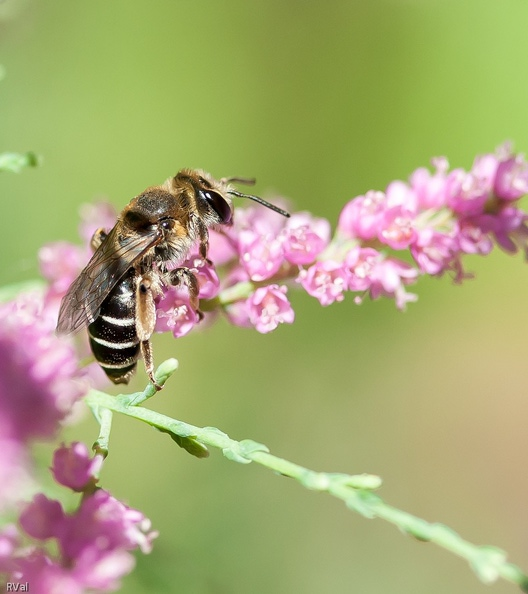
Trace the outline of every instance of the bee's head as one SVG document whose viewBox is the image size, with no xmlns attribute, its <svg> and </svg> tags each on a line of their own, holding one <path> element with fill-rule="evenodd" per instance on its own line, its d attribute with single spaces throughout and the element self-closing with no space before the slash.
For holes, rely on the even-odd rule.
<svg viewBox="0 0 528 594">
<path fill-rule="evenodd" d="M 228 184 L 223 180 L 216 180 L 207 173 L 201 170 L 183 169 L 173 178 L 167 182 L 173 188 L 179 189 L 181 196 L 180 200 L 186 200 L 190 203 L 194 203 L 194 206 L 200 217 L 208 226 L 217 224 L 222 225 L 228 224 L 232 221 L 233 207 L 232 202 L 228 195 Z"/>
</svg>

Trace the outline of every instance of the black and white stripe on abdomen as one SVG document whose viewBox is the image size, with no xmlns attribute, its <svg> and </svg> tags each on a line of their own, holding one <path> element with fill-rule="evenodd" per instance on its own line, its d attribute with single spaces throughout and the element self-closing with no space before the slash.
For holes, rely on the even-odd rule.
<svg viewBox="0 0 528 594">
<path fill-rule="evenodd" d="M 99 316 L 88 327 L 88 331 L 91 349 L 96 359 L 107 375 L 115 383 L 127 383 L 135 368 L 140 354 L 140 346 L 136 331 L 135 310 L 135 276 L 132 270 L 122 281 L 117 284 L 101 305 Z"/>
</svg>

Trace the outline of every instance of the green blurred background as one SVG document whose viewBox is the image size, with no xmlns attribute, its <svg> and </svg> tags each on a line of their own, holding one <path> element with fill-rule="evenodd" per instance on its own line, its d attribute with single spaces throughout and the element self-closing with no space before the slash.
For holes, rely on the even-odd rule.
<svg viewBox="0 0 528 594">
<path fill-rule="evenodd" d="M 35 254 L 40 244 L 59 239 L 76 240 L 79 204 L 105 197 L 120 208 L 146 186 L 160 182 L 183 166 L 202 167 L 216 175 L 257 176 L 256 193 L 288 195 L 295 206 L 336 221 L 341 205 L 353 196 L 407 175 L 436 155 L 447 155 L 452 165 L 470 167 L 473 157 L 511 138 L 519 151 L 528 151 L 527 0 L 414 0 L 330 2 L 277 1 L 128 1 L 4 0 L 0 5 L 0 60 L 7 72 L 0 86 L 0 151 L 36 151 L 44 157 L 42 168 L 0 178 L 2 213 L 0 280 L 3 284 L 36 276 Z M 266 336 L 220 323 L 178 341 L 160 335 L 154 340 L 157 360 L 176 355 L 181 369 L 151 406 L 195 425 L 215 425 L 236 438 L 252 438 L 268 445 L 274 453 L 318 470 L 379 473 L 385 480 L 381 494 L 388 502 L 428 519 L 448 523 L 471 541 L 499 545 L 527 571 L 528 523 L 526 344 L 528 279 L 522 256 L 510 257 L 497 251 L 487 258 L 466 260 L 476 279 L 455 288 L 448 279 L 420 281 L 418 302 L 401 314 L 389 300 L 355 306 L 351 298 L 326 309 L 302 292 L 291 292 L 297 322 Z M 161 534 L 151 555 L 139 558 L 137 570 L 124 581 L 123 592 L 254 593 L 508 593 L 517 589 L 503 582 L 486 589 L 460 560 L 434 546 L 416 542 L 380 520 L 369 521 L 350 512 L 338 501 L 306 490 L 255 465 L 238 466 L 214 451 L 207 461 L 198 461 L 175 446 L 168 438 L 129 419 L 117 417 L 101 484 L 151 518 Z M 67 438 L 94 441 L 98 428 L 88 415 L 83 424 L 67 431 Z M 146 381 L 142 370 L 133 389 Z"/>
</svg>

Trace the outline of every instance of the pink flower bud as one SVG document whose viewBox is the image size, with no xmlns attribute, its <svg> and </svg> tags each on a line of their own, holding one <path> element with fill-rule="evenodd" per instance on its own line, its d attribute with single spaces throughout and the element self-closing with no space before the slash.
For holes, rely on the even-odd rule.
<svg viewBox="0 0 528 594">
<path fill-rule="evenodd" d="M 51 470 L 56 481 L 60 484 L 70 488 L 75 491 L 82 491 L 88 484 L 93 482 L 101 468 L 103 461 L 103 457 L 98 455 L 91 457 L 87 447 L 83 443 L 75 442 L 69 446 L 61 445 L 54 453 L 53 458 L 53 462 Z"/>
</svg>

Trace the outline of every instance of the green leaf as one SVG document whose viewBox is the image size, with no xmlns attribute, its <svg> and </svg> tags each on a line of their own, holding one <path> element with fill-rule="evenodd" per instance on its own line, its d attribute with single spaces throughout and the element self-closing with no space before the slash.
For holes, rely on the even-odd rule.
<svg viewBox="0 0 528 594">
<path fill-rule="evenodd" d="M 252 453 L 257 452 L 264 452 L 269 453 L 269 448 L 263 444 L 257 442 L 250 439 L 245 439 L 239 442 L 239 453 L 243 456 L 249 457 Z"/>
<path fill-rule="evenodd" d="M 498 548 L 490 546 L 480 546 L 476 555 L 473 556 L 470 563 L 472 568 L 482 582 L 487 583 L 495 582 L 500 576 L 500 568 L 506 561 L 506 553 Z"/>
<path fill-rule="evenodd" d="M 198 458 L 206 458 L 210 455 L 207 447 L 196 439 L 196 436 L 181 436 L 167 429 L 158 427 L 158 431 L 168 434 L 174 442 L 178 444 L 181 448 L 185 450 L 190 454 Z"/>
<path fill-rule="evenodd" d="M 34 152 L 28 152 L 23 154 L 17 153 L 4 153 L 0 154 L 0 171 L 8 171 L 18 173 L 24 168 L 29 167 L 36 167 L 39 163 L 39 158 Z"/>
<path fill-rule="evenodd" d="M 239 448 L 232 446 L 221 449 L 223 454 L 227 459 L 235 462 L 243 464 L 248 464 L 252 461 L 239 453 Z"/>
</svg>

